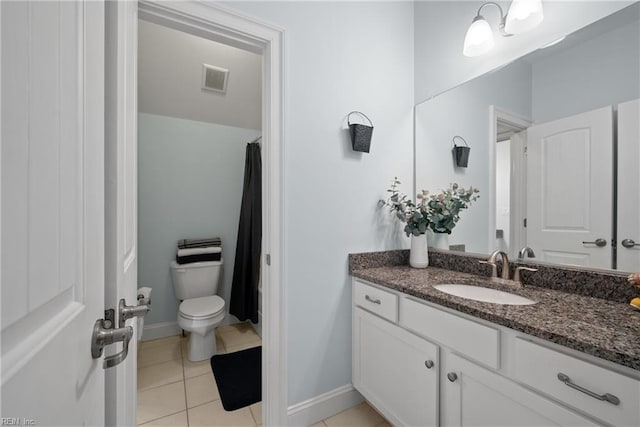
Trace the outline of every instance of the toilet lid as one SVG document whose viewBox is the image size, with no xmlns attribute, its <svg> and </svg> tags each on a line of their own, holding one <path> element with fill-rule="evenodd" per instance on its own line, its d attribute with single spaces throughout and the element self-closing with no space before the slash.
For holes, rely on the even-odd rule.
<svg viewBox="0 0 640 427">
<path fill-rule="evenodd" d="M 208 296 L 184 300 L 180 305 L 179 310 L 183 315 L 195 318 L 198 317 L 206 317 L 214 315 L 218 313 L 224 309 L 225 301 L 220 297 L 216 295 L 212 296 Z"/>
</svg>

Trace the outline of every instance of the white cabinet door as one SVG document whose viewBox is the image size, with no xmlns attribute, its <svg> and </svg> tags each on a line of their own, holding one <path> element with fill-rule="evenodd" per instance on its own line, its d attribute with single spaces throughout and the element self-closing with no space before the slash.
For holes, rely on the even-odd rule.
<svg viewBox="0 0 640 427">
<path fill-rule="evenodd" d="M 617 212 L 618 216 L 617 239 L 617 268 L 621 271 L 633 272 L 640 270 L 640 245 L 631 247 L 632 239 L 633 243 L 640 244 L 640 100 L 634 100 L 618 105 L 618 175 Z"/>
<path fill-rule="evenodd" d="M 439 370 L 438 347 L 386 321 L 359 308 L 354 308 L 354 316 L 353 381 L 356 388 L 394 425 L 413 426 L 438 426 L 438 374 Z"/>
<path fill-rule="evenodd" d="M 92 359 L 91 338 L 95 321 L 104 317 L 104 4 L 100 1 L 2 1 L 0 5 L 2 102 L 1 115 L 1 163 L 2 248 L 1 265 L 2 323 L 1 423 L 14 425 L 99 426 L 105 423 L 105 389 L 103 359 Z"/>
<path fill-rule="evenodd" d="M 596 110 L 533 126 L 527 130 L 527 245 L 533 249 L 538 259 L 555 263 L 569 264 L 611 269 L 612 259 L 611 241 L 613 170 L 613 115 L 611 106 Z M 603 239 L 604 246 L 584 242 L 594 242 L 598 239 Z"/>
<path fill-rule="evenodd" d="M 447 360 L 447 367 L 442 386 L 442 426 L 489 426 L 493 427 L 540 426 L 596 426 L 594 422 L 534 393 L 499 375 L 472 363 L 454 354 L 449 354 Z"/>
</svg>

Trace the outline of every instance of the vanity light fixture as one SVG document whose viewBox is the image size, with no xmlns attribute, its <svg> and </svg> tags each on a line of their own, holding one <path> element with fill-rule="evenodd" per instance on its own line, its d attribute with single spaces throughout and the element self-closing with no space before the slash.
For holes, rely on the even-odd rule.
<svg viewBox="0 0 640 427">
<path fill-rule="evenodd" d="M 481 5 L 466 34 L 464 42 L 463 55 L 470 57 L 479 56 L 489 51 L 494 45 L 493 31 L 481 12 L 484 7 L 490 5 L 496 6 L 500 13 L 499 31 L 504 37 L 525 32 L 534 28 L 542 22 L 543 18 L 543 13 L 541 0 L 513 0 L 507 14 L 505 15 L 500 5 L 494 2 L 486 2 Z"/>
</svg>

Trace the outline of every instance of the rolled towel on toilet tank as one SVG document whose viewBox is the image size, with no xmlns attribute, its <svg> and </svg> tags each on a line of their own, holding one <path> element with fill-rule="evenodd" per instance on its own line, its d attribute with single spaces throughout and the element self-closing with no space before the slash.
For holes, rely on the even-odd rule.
<svg viewBox="0 0 640 427">
<path fill-rule="evenodd" d="M 185 239 L 179 240 L 177 245 L 179 249 L 196 248 L 202 247 L 217 246 L 221 246 L 221 237 L 211 237 L 213 238 L 195 239 Z"/>
<path fill-rule="evenodd" d="M 180 257 L 190 256 L 194 255 L 211 254 L 221 253 L 223 249 L 219 246 L 208 246 L 210 247 L 195 248 L 181 249 L 179 248 L 177 252 L 177 256 Z"/>
<path fill-rule="evenodd" d="M 210 253 L 194 255 L 182 256 L 176 256 L 176 262 L 181 265 L 191 263 L 202 262 L 221 261 L 222 257 L 221 251 L 217 253 Z"/>
<path fill-rule="evenodd" d="M 179 264 L 183 264 L 199 262 L 203 262 L 220 261 L 222 257 L 222 248 L 218 246 L 208 246 L 210 247 L 182 249 L 178 249 L 176 257 L 176 262 Z"/>
</svg>

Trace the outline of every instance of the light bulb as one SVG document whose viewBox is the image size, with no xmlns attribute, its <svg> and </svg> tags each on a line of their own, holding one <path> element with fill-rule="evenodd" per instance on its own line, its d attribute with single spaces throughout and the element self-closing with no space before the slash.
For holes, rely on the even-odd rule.
<svg viewBox="0 0 640 427">
<path fill-rule="evenodd" d="M 494 40 L 493 33 L 489 24 L 481 15 L 475 17 L 466 34 L 464 43 L 463 54 L 469 57 L 473 57 L 481 55 L 489 51 L 494 45 Z"/>
<path fill-rule="evenodd" d="M 505 29 L 506 33 L 513 34 L 517 34 L 526 32 L 534 28 L 540 24 L 544 19 L 542 4 L 541 0 L 513 0 L 506 17 Z"/>
</svg>

